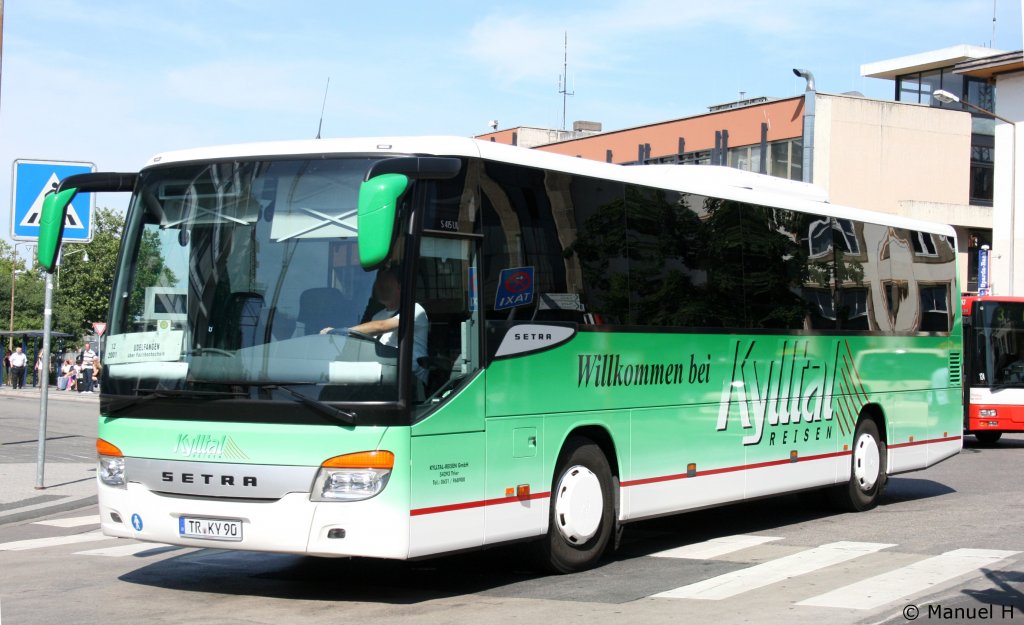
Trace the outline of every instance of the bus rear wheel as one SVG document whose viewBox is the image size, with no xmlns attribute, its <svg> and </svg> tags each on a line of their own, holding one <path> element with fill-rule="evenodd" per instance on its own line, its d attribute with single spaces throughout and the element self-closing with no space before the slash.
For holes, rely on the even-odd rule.
<svg viewBox="0 0 1024 625">
<path fill-rule="evenodd" d="M 851 460 L 851 477 L 847 484 L 835 487 L 831 493 L 833 502 L 841 509 L 849 511 L 866 511 L 877 506 L 885 487 L 887 479 L 887 459 L 886 444 L 880 435 L 878 427 L 874 420 L 865 418 L 860 421 L 855 430 Z"/>
<path fill-rule="evenodd" d="M 550 503 L 548 532 L 539 544 L 541 564 L 549 570 L 560 573 L 569 573 L 588 569 L 595 565 L 605 551 L 614 526 L 614 513 L 611 470 L 608 461 L 600 447 L 587 438 L 573 437 L 565 445 L 553 482 Z"/>
<path fill-rule="evenodd" d="M 990 431 L 980 431 L 978 432 L 974 432 L 974 434 L 979 443 L 986 446 L 995 445 L 1002 435 L 1002 432 Z"/>
</svg>

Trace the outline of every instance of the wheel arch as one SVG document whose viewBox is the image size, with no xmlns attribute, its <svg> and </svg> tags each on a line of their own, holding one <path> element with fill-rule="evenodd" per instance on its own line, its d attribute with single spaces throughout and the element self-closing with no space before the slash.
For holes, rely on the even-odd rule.
<svg viewBox="0 0 1024 625">
<path fill-rule="evenodd" d="M 564 458 L 566 451 L 566 443 L 574 437 L 586 438 L 594 442 L 604 454 L 607 460 L 613 476 L 617 482 L 621 478 L 621 473 L 618 454 L 611 433 L 603 426 L 595 424 L 577 425 L 566 433 L 559 445 L 559 451 L 549 472 L 553 475 Z"/>
<path fill-rule="evenodd" d="M 889 441 L 885 415 L 884 411 L 880 405 L 876 403 L 869 403 L 862 406 L 858 419 L 858 425 L 861 420 L 868 419 L 874 421 L 877 427 L 883 443 L 888 446 Z"/>
</svg>

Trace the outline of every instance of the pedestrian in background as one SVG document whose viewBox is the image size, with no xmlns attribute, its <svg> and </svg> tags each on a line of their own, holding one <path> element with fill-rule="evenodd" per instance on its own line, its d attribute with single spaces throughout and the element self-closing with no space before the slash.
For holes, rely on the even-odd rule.
<svg viewBox="0 0 1024 625">
<path fill-rule="evenodd" d="M 10 375 L 13 389 L 23 389 L 24 385 L 27 360 L 27 355 L 23 353 L 22 348 L 19 344 L 15 349 L 14 353 L 10 354 Z"/>
<path fill-rule="evenodd" d="M 93 375 L 97 356 L 96 352 L 92 350 L 90 342 L 84 344 L 81 354 L 81 365 L 83 377 L 83 385 L 82 392 L 89 393 L 93 393 Z"/>
<path fill-rule="evenodd" d="M 64 385 L 59 387 L 61 390 L 74 391 L 77 389 L 77 383 L 78 369 L 73 359 L 69 357 L 67 357 L 62 367 L 62 371 L 64 379 Z"/>
</svg>

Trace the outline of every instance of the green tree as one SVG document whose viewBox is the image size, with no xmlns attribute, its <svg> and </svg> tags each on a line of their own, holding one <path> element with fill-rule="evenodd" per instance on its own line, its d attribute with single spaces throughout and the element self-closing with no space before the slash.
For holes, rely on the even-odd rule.
<svg viewBox="0 0 1024 625">
<path fill-rule="evenodd" d="M 124 226 L 124 215 L 109 208 L 99 208 L 93 216 L 94 223 L 93 240 L 86 244 L 70 243 L 63 246 L 61 265 L 59 269 L 59 285 L 55 274 L 53 330 L 70 333 L 76 336 L 92 332 L 92 322 L 106 321 L 117 256 Z"/>
<path fill-rule="evenodd" d="M 43 275 L 40 271 L 31 269 L 32 261 L 16 255 L 15 246 L 5 241 L 0 241 L 0 302 L 0 317 L 3 321 L 1 326 L 5 329 L 24 330 L 37 330 L 42 328 L 45 287 Z M 22 244 L 17 250 L 18 254 L 25 255 L 25 248 Z M 11 314 L 11 302 L 13 298 L 14 315 Z"/>
</svg>

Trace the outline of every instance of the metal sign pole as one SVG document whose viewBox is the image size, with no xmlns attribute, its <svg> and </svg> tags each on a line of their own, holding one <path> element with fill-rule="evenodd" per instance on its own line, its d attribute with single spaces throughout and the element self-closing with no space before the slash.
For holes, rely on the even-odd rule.
<svg viewBox="0 0 1024 625">
<path fill-rule="evenodd" d="M 52 312 L 53 284 L 53 277 L 52 273 L 46 273 L 45 286 L 44 320 L 42 354 L 41 358 L 40 409 L 36 482 L 35 489 L 44 489 L 45 444 L 46 440 L 49 374 Z"/>
</svg>

